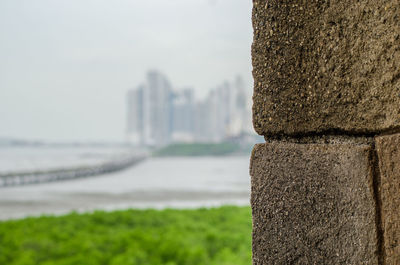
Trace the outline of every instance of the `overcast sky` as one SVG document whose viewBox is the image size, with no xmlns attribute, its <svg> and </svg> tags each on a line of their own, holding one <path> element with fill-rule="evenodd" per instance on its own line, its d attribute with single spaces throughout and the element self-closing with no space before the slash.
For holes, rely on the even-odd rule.
<svg viewBox="0 0 400 265">
<path fill-rule="evenodd" d="M 147 69 L 157 69 L 165 73 L 175 87 L 179 88 L 189 86 L 194 87 L 198 96 L 204 96 L 208 90 L 226 80 L 232 80 L 236 74 L 241 74 L 250 90 L 252 85 L 250 50 L 252 37 L 250 0 L 39 0 L 0 0 L 0 137 L 7 137 L 56 141 L 120 141 L 124 140 L 125 120 L 125 91 L 143 82 Z"/>
</svg>

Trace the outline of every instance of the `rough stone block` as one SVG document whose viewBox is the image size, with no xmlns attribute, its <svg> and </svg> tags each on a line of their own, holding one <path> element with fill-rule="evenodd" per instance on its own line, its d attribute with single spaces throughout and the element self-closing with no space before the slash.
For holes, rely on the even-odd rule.
<svg viewBox="0 0 400 265">
<path fill-rule="evenodd" d="M 268 143 L 255 146 L 252 156 L 250 173 L 252 177 L 252 193 L 251 200 L 253 215 L 253 265 L 270 264 L 378 264 L 378 244 L 375 218 L 376 214 L 373 187 L 373 173 L 371 159 L 372 152 L 370 145 L 358 144 L 307 144 L 285 143 Z"/>
<path fill-rule="evenodd" d="M 262 135 L 274 135 L 278 134 L 297 135 L 328 132 L 373 133 L 400 128 L 400 0 L 352 0 L 332 1 L 310 0 L 304 1 L 254 0 L 253 17 L 254 39 L 252 48 L 253 74 L 255 82 L 253 114 L 253 121 L 256 131 Z"/>
<path fill-rule="evenodd" d="M 400 134 L 378 137 L 376 139 L 376 148 L 379 160 L 380 186 L 379 190 L 381 201 L 381 212 L 384 246 L 385 264 L 390 265 L 396 265 L 400 264 Z"/>
</svg>

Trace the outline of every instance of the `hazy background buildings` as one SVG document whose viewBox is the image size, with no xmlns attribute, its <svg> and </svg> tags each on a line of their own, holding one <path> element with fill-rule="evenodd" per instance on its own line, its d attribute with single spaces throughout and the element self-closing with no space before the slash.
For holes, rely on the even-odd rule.
<svg viewBox="0 0 400 265">
<path fill-rule="evenodd" d="M 191 88 L 178 89 L 173 86 L 164 74 L 158 71 L 153 70 L 148 72 L 144 83 L 127 93 L 127 140 L 134 145 L 143 146 L 162 146 L 174 142 L 219 142 L 242 138 L 253 134 L 251 128 L 251 118 L 249 97 L 242 77 L 238 76 L 233 81 L 226 81 L 212 89 L 202 100 L 195 97 L 195 90 Z"/>
<path fill-rule="evenodd" d="M 233 83 L 235 74 L 241 74 L 246 89 L 251 93 L 252 85 L 250 51 L 252 39 L 251 14 L 252 1 L 240 0 L 84 0 L 55 1 L 51 0 L 0 0 L 0 137 L 57 142 L 81 142 L 94 141 L 119 142 L 126 139 L 126 89 L 133 85 L 144 83 L 147 70 L 155 68 L 166 74 L 172 83 L 174 92 L 190 86 L 195 91 L 197 100 L 205 98 L 211 89 L 225 79 Z M 147 141 L 161 137 L 165 132 L 151 131 L 147 122 L 146 133 Z M 154 90 L 144 97 L 154 97 Z M 205 106 L 194 104 L 201 109 Z M 176 138 L 181 132 L 175 131 Z M 154 82 L 162 82 L 154 77 Z M 196 119 L 200 127 L 200 119 Z"/>
</svg>

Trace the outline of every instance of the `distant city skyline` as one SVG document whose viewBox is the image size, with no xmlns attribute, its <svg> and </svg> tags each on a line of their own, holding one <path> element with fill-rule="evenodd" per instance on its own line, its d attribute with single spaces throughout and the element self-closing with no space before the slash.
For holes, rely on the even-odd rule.
<svg viewBox="0 0 400 265">
<path fill-rule="evenodd" d="M 252 82 L 250 48 L 252 40 L 251 13 L 252 1 L 234 0 L 156 0 L 142 1 L 120 0 L 116 1 L 98 0 L 81 1 L 77 0 L 60 1 L 46 0 L 27 1 L 23 0 L 1 0 L 0 8 L 0 136 L 20 139 L 64 142 L 75 141 L 122 141 L 125 136 L 125 92 L 133 85 L 140 83 L 148 69 L 157 69 L 167 75 L 177 87 L 193 86 L 197 96 L 204 98 L 212 87 L 224 80 L 232 80 L 238 73 L 242 76 L 245 84 L 250 90 Z"/>
<path fill-rule="evenodd" d="M 246 92 L 246 87 L 240 75 L 236 76 L 233 82 L 225 81 L 211 90 L 205 98 L 196 98 L 194 89 L 189 87 L 180 89 L 173 85 L 166 75 L 157 70 L 149 70 L 147 74 L 145 80 L 135 88 L 128 91 L 127 96 L 127 116 L 126 136 L 129 143 L 139 146 L 163 146 L 175 142 L 220 142 L 252 134 L 251 116 L 249 96 Z"/>
</svg>

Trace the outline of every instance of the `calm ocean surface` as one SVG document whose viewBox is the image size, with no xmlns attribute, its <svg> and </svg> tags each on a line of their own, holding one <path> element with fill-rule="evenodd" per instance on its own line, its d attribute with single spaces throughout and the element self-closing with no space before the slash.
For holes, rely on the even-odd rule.
<svg viewBox="0 0 400 265">
<path fill-rule="evenodd" d="M 87 178 L 25 186 L 17 187 L 0 188 L 0 219 L 20 218 L 27 216 L 35 216 L 43 214 L 62 214 L 74 211 L 110 210 L 132 208 L 164 208 L 168 207 L 179 208 L 208 207 L 227 204 L 234 205 L 248 205 L 250 192 L 249 161 L 249 156 L 229 156 L 227 157 L 187 157 L 165 158 L 150 158 L 126 170 L 110 174 Z M 36 156 L 34 148 L 22 150 L 6 150 L 0 149 L 0 172 L 24 169 L 52 168 L 91 164 L 101 162 L 127 152 L 123 149 L 97 149 L 41 150 Z"/>
</svg>

